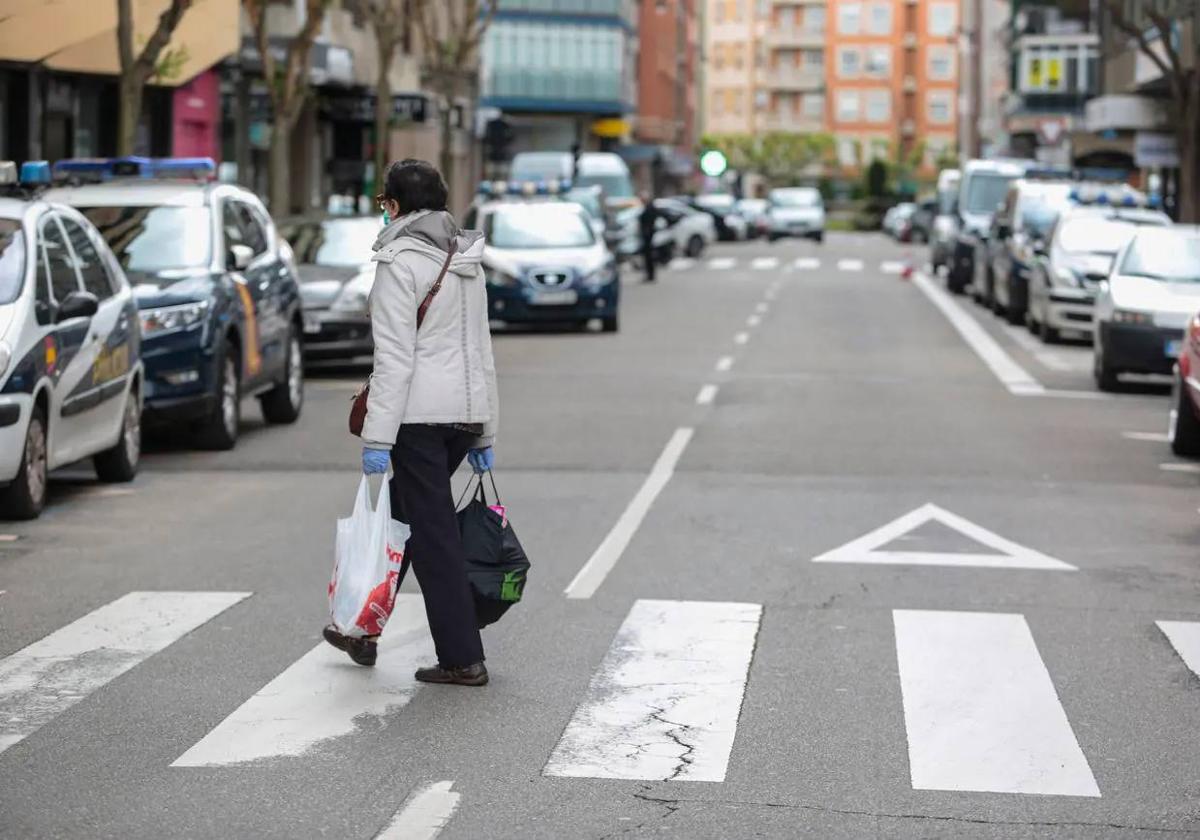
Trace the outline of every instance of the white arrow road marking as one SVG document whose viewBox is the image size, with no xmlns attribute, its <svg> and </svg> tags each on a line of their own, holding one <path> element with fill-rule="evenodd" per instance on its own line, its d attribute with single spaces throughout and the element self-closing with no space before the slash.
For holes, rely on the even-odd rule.
<svg viewBox="0 0 1200 840">
<path fill-rule="evenodd" d="M 895 609 L 893 616 L 912 785 L 914 789 L 1099 797 L 1099 791 L 1023 615 Z"/>
<path fill-rule="evenodd" d="M 708 269 L 713 270 L 728 270 L 734 268 L 736 261 L 734 258 L 723 257 L 721 258 L 713 258 L 708 261 Z"/>
<path fill-rule="evenodd" d="M 1157 625 L 1167 638 L 1185 664 L 1196 676 L 1200 678 L 1200 622 L 1178 621 L 1156 621 Z"/>
<path fill-rule="evenodd" d="M 839 259 L 837 263 L 838 270 L 845 271 L 861 271 L 865 265 L 861 259 Z"/>
<path fill-rule="evenodd" d="M 927 504 L 861 537 L 814 558 L 812 562 L 956 566 L 1059 570 L 1077 570 L 1074 566 L 1006 539 L 964 518 L 932 504 Z M 881 547 L 931 521 L 935 521 L 998 553 L 986 553 L 886 550 Z"/>
<path fill-rule="evenodd" d="M 672 259 L 668 265 L 669 269 L 682 271 L 692 269 L 695 264 L 695 260 L 687 257 L 677 257 Z"/>
<path fill-rule="evenodd" d="M 755 270 L 773 270 L 779 266 L 779 259 L 776 257 L 756 257 L 751 262 L 751 268 Z"/>
<path fill-rule="evenodd" d="M 274 757 L 300 755 L 322 742 L 352 733 L 365 716 L 381 718 L 407 705 L 418 686 L 413 675 L 416 668 L 433 661 L 434 654 L 425 619 L 423 601 L 420 595 L 399 595 L 381 643 L 376 667 L 366 668 L 352 664 L 345 653 L 322 642 L 273 679 L 173 763 L 172 767 L 221 766 Z"/>
<path fill-rule="evenodd" d="M 375 840 L 434 840 L 446 826 L 457 809 L 462 795 L 452 791 L 453 781 L 442 781 L 427 785 L 413 792 L 405 801 L 386 827 L 376 835 Z"/>
<path fill-rule="evenodd" d="M 1020 396 L 1039 395 L 1045 391 L 1044 387 L 1023 368 L 970 316 L 944 291 L 936 285 L 925 274 L 916 274 L 913 278 L 915 285 L 947 319 L 965 341 L 1010 392 Z"/>
<path fill-rule="evenodd" d="M 896 261 L 883 261 L 880 265 L 880 269 L 881 273 L 894 275 L 899 274 L 904 270 L 905 264 L 904 262 Z"/>
<path fill-rule="evenodd" d="M 248 596 L 249 592 L 131 592 L 93 611 L 0 661 L 0 753 L 17 743 L 67 709 Z"/>
<path fill-rule="evenodd" d="M 695 432 L 692 428 L 681 427 L 675 431 L 640 488 L 607 536 L 564 591 L 570 599 L 586 599 L 592 596 L 618 561 L 637 531 L 653 503 L 672 477 L 676 466 Z"/>
<path fill-rule="evenodd" d="M 821 263 L 820 259 L 811 257 L 801 257 L 796 259 L 793 264 L 794 268 L 798 270 L 815 270 L 820 268 Z"/>
<path fill-rule="evenodd" d="M 638 600 L 629 612 L 589 687 L 587 697 L 577 708 L 543 771 L 546 776 L 723 782 L 735 736 L 762 610 L 759 604 Z"/>
</svg>

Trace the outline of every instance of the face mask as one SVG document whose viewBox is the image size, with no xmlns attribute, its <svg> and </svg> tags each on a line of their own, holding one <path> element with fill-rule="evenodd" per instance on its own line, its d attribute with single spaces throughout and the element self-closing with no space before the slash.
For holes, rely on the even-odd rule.
<svg viewBox="0 0 1200 840">
<path fill-rule="evenodd" d="M 383 222 L 384 226 L 389 225 L 391 220 L 390 215 L 386 209 L 385 209 L 383 213 Z"/>
</svg>

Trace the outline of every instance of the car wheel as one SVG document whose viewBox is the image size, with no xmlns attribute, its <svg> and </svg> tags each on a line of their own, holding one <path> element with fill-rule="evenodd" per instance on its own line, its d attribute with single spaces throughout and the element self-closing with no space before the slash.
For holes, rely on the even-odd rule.
<svg viewBox="0 0 1200 840">
<path fill-rule="evenodd" d="M 701 236 L 694 234 L 688 239 L 685 250 L 686 256 L 690 258 L 696 258 L 702 253 L 704 246 L 704 241 Z"/>
<path fill-rule="evenodd" d="M 304 398 L 304 376 L 301 340 L 297 329 L 293 326 L 289 331 L 287 356 L 283 379 L 273 388 L 259 399 L 264 419 L 270 424 L 289 424 L 295 422 L 300 416 Z"/>
<path fill-rule="evenodd" d="M 218 366 L 217 399 L 212 411 L 196 430 L 196 443 L 201 448 L 215 450 L 230 450 L 236 445 L 240 427 L 240 360 L 235 348 L 230 345 Z"/>
<path fill-rule="evenodd" d="M 1181 457 L 1200 457 L 1200 418 L 1197 417 L 1196 408 L 1188 394 L 1187 387 L 1181 374 L 1177 374 L 1174 379 L 1171 410 L 1169 419 L 1168 436 L 1172 452 Z"/>
<path fill-rule="evenodd" d="M 136 475 L 140 458 L 141 444 L 141 408 L 137 390 L 133 389 L 127 396 L 120 436 L 116 444 L 111 448 L 94 456 L 93 464 L 98 477 L 101 481 L 114 483 L 131 481 Z"/>
<path fill-rule="evenodd" d="M 44 411 L 39 407 L 34 407 L 27 430 L 24 450 L 20 469 L 10 485 L 0 493 L 0 516 L 9 519 L 29 520 L 37 518 L 44 508 L 47 492 L 48 477 L 46 424 Z"/>
<path fill-rule="evenodd" d="M 619 331 L 619 316 L 615 315 L 614 316 L 608 317 L 602 319 L 602 331 L 606 333 L 614 333 Z"/>
<path fill-rule="evenodd" d="M 819 244 L 823 244 L 824 240 L 824 232 L 818 232 L 813 238 L 815 242 Z"/>
<path fill-rule="evenodd" d="M 1007 322 L 1012 325 L 1017 326 L 1023 323 L 1024 317 L 1024 313 L 1010 300 L 1009 304 L 1004 310 L 1002 314 Z"/>
<path fill-rule="evenodd" d="M 1056 328 L 1052 327 L 1044 320 L 1039 323 L 1038 331 L 1038 335 L 1042 342 L 1048 344 L 1054 344 L 1058 343 L 1060 337 L 1059 332 Z"/>
<path fill-rule="evenodd" d="M 1097 337 L 1093 347 L 1093 374 L 1096 386 L 1100 391 L 1109 392 L 1116 391 L 1119 385 L 1117 372 L 1108 364 L 1102 341 Z"/>
</svg>

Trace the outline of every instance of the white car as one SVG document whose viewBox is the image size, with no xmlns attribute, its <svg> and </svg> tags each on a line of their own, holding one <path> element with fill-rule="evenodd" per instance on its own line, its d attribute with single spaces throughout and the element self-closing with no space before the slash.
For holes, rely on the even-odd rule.
<svg viewBox="0 0 1200 840">
<path fill-rule="evenodd" d="M 768 237 L 772 241 L 789 236 L 808 237 L 819 243 L 823 242 L 825 226 L 825 213 L 822 196 L 817 189 L 809 187 L 779 188 L 772 190 L 768 196 L 771 206 L 769 213 L 770 223 Z"/>
<path fill-rule="evenodd" d="M 1102 284 L 1095 304 L 1094 369 L 1097 385 L 1103 390 L 1112 390 L 1120 373 L 1170 374 L 1179 356 L 1187 323 L 1200 308 L 1200 227 L 1192 226 L 1140 227 L 1115 259 L 1108 281 Z"/>
<path fill-rule="evenodd" d="M 671 199 L 657 199 L 655 205 L 667 223 L 666 231 L 674 241 L 675 251 L 692 258 L 699 257 L 708 246 L 717 240 L 716 224 L 710 214 L 698 211 L 682 202 Z M 656 234 L 655 241 L 657 246 L 660 237 Z"/>
<path fill-rule="evenodd" d="M 140 455 L 143 373 L 138 310 L 124 271 L 96 228 L 80 213 L 64 205 L 16 195 L 0 199 L 0 517 L 26 519 L 38 516 L 45 504 L 49 471 L 90 456 L 100 480 L 129 481 L 135 476 Z M 0 163 L 0 175 L 11 183 L 15 173 L 14 165 Z M 39 171 L 49 178 L 49 166 Z"/>
</svg>

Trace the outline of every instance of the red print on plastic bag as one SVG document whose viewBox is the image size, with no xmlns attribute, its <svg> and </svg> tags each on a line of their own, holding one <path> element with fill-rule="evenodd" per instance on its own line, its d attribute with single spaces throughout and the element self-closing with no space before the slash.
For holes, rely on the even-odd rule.
<svg viewBox="0 0 1200 840">
<path fill-rule="evenodd" d="M 387 545 L 388 563 L 387 579 L 373 588 L 355 622 L 356 626 L 361 628 L 367 636 L 380 635 L 394 608 L 403 556 L 403 552 Z"/>
</svg>

